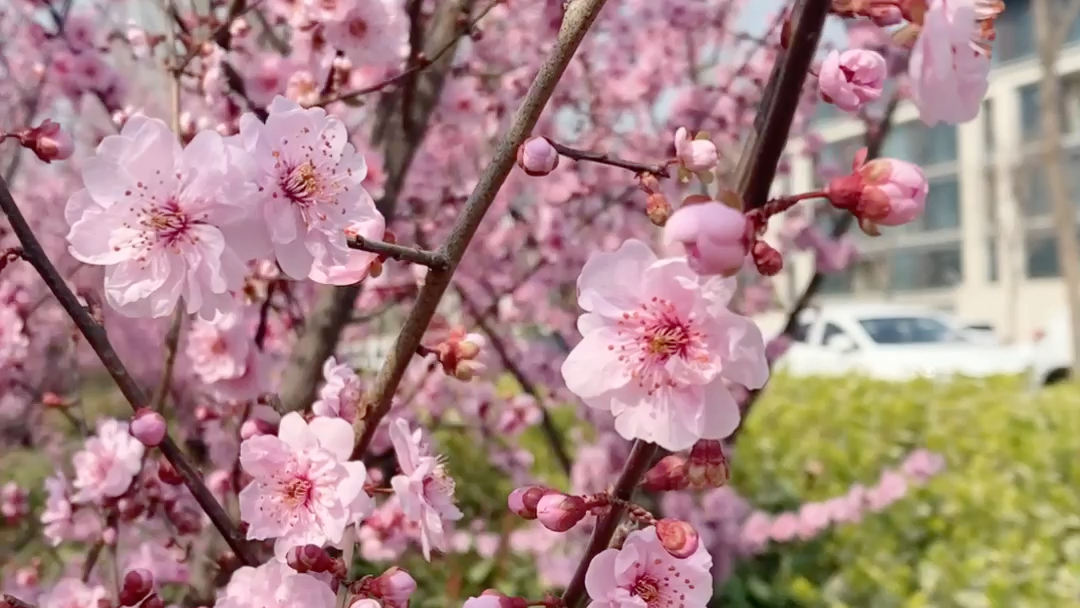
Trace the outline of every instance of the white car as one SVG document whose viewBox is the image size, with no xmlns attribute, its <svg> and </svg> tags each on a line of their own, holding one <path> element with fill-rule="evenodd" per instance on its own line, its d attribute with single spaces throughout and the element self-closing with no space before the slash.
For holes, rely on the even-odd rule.
<svg viewBox="0 0 1080 608">
<path fill-rule="evenodd" d="M 1073 362 L 1073 357 L 1071 341 L 1071 326 L 1067 309 L 1051 317 L 1050 321 L 1039 333 L 1032 350 L 1032 358 L 1031 381 L 1033 387 L 1044 386 L 1068 379 Z"/>
<path fill-rule="evenodd" d="M 788 351 L 777 363 L 777 369 L 796 375 L 841 375 L 856 373 L 886 380 L 902 381 L 918 377 L 946 377 L 956 375 L 976 377 L 1023 373 L 1030 368 L 1030 353 L 1022 347 L 1002 345 L 986 337 L 985 332 L 973 340 L 971 330 L 950 315 L 928 308 L 889 304 L 851 304 L 847 305 L 829 305 L 817 310 L 808 310 L 796 332 L 795 340 Z"/>
</svg>

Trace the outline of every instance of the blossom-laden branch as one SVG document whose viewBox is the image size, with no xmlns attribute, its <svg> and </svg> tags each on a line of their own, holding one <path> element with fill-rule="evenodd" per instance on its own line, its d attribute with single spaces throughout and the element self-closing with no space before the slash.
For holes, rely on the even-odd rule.
<svg viewBox="0 0 1080 608">
<path fill-rule="evenodd" d="M 348 239 L 348 246 L 353 249 L 374 253 L 382 257 L 421 265 L 439 271 L 446 270 L 449 266 L 449 261 L 444 254 L 417 248 L 399 245 L 389 242 L 367 239 L 360 235 L 350 235 Z"/>
<path fill-rule="evenodd" d="M 799 320 L 803 312 L 818 293 L 825 279 L 825 274 L 818 269 L 812 277 L 787 314 L 785 324 L 779 335 L 791 338 L 797 329 Z M 872 160 L 878 157 L 893 126 L 892 119 L 900 100 L 897 94 L 890 99 L 876 128 L 868 129 L 865 137 L 866 151 L 866 159 Z M 742 421 L 728 441 L 732 444 L 736 442 L 745 424 L 746 419 L 760 395 L 760 390 L 751 391 L 742 408 Z M 841 237 L 848 231 L 856 219 L 855 214 L 843 213 L 835 220 L 830 236 L 834 239 Z"/>
<path fill-rule="evenodd" d="M 343 92 L 321 98 L 312 105 L 317 106 L 325 106 L 338 102 L 352 102 L 363 96 L 380 91 L 397 84 L 405 84 L 407 93 L 411 89 L 410 85 L 417 73 L 431 66 L 449 53 L 455 46 L 460 38 L 471 34 L 483 18 L 494 8 L 507 0 L 494 0 L 479 11 L 475 17 L 470 20 L 467 14 L 459 15 L 457 34 L 442 46 L 432 55 L 427 55 L 421 50 L 417 52 L 418 40 L 414 36 L 416 19 L 410 19 L 410 38 L 414 38 L 410 43 L 414 50 L 410 52 L 409 66 L 401 72 L 384 80 L 362 88 Z M 411 95 L 404 95 L 403 102 L 407 106 L 411 105 Z M 421 2 L 414 2 L 413 4 L 418 12 Z"/>
<path fill-rule="evenodd" d="M 768 92 L 763 100 L 764 120 L 745 152 L 747 156 L 740 162 L 739 197 L 749 203 L 760 197 L 759 207 L 764 204 L 797 107 L 809 64 L 814 54 L 831 5 L 830 0 L 804 0 L 792 16 L 792 33 L 789 48 L 779 60 L 766 89 L 776 92 L 771 98 Z M 616 504 L 597 523 L 587 548 L 562 596 L 567 608 L 577 608 L 586 598 L 585 579 L 594 558 L 607 548 L 620 524 L 626 510 Z M 660 446 L 641 439 L 636 439 L 627 460 L 611 493 L 613 497 L 621 501 L 631 502 L 636 489 L 649 469 Z"/>
<path fill-rule="evenodd" d="M 7 594 L 2 594 L 0 597 L 0 608 L 35 608 L 33 605 L 11 595 Z"/>
<path fill-rule="evenodd" d="M 443 296 L 450 284 L 454 270 L 464 255 L 481 222 L 514 165 L 519 147 L 529 136 L 585 35 L 596 19 L 607 0 L 573 0 L 567 6 L 554 48 L 540 68 L 517 112 L 507 133 L 468 199 L 460 219 L 439 251 L 450 259 L 450 269 L 430 273 L 391 350 L 376 377 L 373 387 L 364 398 L 365 413 L 357 418 L 358 439 L 353 456 L 362 457 L 373 439 L 379 422 L 389 411 L 394 394 Z"/>
<path fill-rule="evenodd" d="M 47 256 L 12 196 L 6 182 L 0 178 L 0 207 L 7 216 L 13 232 L 23 247 L 23 258 L 32 265 L 84 337 L 133 409 L 137 411 L 149 403 L 147 396 L 136 383 L 110 343 L 104 328 L 95 321 L 88 310 L 81 304 Z M 179 475 L 209 519 L 222 535 L 238 559 L 245 565 L 258 564 L 257 554 L 202 480 L 200 474 L 170 436 L 165 435 L 159 447 L 162 453 Z"/>
</svg>

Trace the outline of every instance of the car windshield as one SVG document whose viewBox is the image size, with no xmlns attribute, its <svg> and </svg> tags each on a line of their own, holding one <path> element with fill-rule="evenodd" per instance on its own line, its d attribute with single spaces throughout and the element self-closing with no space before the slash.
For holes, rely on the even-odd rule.
<svg viewBox="0 0 1080 608">
<path fill-rule="evenodd" d="M 933 318 L 912 316 L 908 317 L 873 318 L 859 320 L 860 324 L 875 343 L 882 344 L 905 344 L 954 342 L 963 340 L 949 326 Z"/>
</svg>

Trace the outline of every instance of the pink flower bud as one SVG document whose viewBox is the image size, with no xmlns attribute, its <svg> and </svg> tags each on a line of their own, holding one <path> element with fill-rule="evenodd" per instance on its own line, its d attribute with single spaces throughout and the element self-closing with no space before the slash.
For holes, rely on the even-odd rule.
<svg viewBox="0 0 1080 608">
<path fill-rule="evenodd" d="M 880 99 L 888 73 L 886 61 L 878 52 L 862 49 L 853 49 L 842 52 L 832 50 L 825 58 L 819 71 L 819 90 L 824 100 L 847 112 L 855 112 L 868 103 Z"/>
<path fill-rule="evenodd" d="M 694 173 L 710 171 L 716 167 L 718 160 L 718 151 L 714 143 L 706 139 L 691 139 L 686 128 L 681 127 L 675 132 L 674 143 L 677 158 L 680 164 L 689 171 Z"/>
<path fill-rule="evenodd" d="M 729 469 L 727 459 L 720 441 L 714 440 L 700 440 L 692 447 L 687 464 L 687 476 L 689 480 L 689 487 L 696 490 L 721 487 L 729 480 Z"/>
<path fill-rule="evenodd" d="M 658 461 L 646 474 L 641 484 L 641 489 L 652 492 L 662 492 L 686 489 L 689 483 L 686 466 L 685 458 L 676 454 L 671 454 Z"/>
<path fill-rule="evenodd" d="M 242 440 L 250 439 L 252 437 L 263 435 L 275 435 L 278 429 L 271 423 L 259 418 L 250 418 L 241 425 L 240 434 Z"/>
<path fill-rule="evenodd" d="M 123 578 L 122 586 L 119 597 L 122 606 L 133 606 L 137 604 L 153 590 L 154 584 L 154 578 L 152 573 L 148 570 L 140 568 L 128 571 Z"/>
<path fill-rule="evenodd" d="M 299 573 L 316 572 L 325 572 L 333 568 L 334 561 L 325 550 L 317 545 L 312 544 L 308 544 L 303 546 L 295 547 L 289 550 L 286 556 L 286 561 L 288 565 Z"/>
<path fill-rule="evenodd" d="M 392 567 L 372 581 L 373 589 L 379 598 L 389 605 L 396 606 L 405 606 L 417 588 L 417 583 L 409 573 L 399 567 Z"/>
<path fill-rule="evenodd" d="M 513 490 L 508 497 L 508 506 L 512 512 L 527 520 L 533 520 L 537 518 L 537 509 L 540 499 L 549 494 L 560 494 L 552 489 L 540 486 L 525 486 Z"/>
<path fill-rule="evenodd" d="M 646 213 L 650 220 L 655 226 L 664 227 L 674 211 L 671 205 L 663 194 L 658 192 L 648 194 L 646 204 Z"/>
<path fill-rule="evenodd" d="M 139 409 L 135 414 L 130 424 L 130 433 L 147 447 L 158 447 L 166 436 L 167 425 L 165 420 L 161 414 L 146 407 Z"/>
<path fill-rule="evenodd" d="M 542 176 L 550 174 L 558 166 L 560 158 L 558 153 L 549 140 L 543 137 L 534 136 L 529 138 L 518 148 L 517 157 L 517 164 L 530 176 Z"/>
<path fill-rule="evenodd" d="M 464 603 L 463 608 L 528 608 L 529 602 L 523 598 L 506 596 L 496 590 L 490 589 L 485 591 L 478 597 L 468 598 Z"/>
<path fill-rule="evenodd" d="M 42 162 L 50 163 L 54 160 L 65 160 L 71 157 L 74 150 L 74 143 L 70 136 L 56 123 L 46 118 L 40 125 L 31 129 L 26 129 L 15 134 L 22 145 L 35 153 Z"/>
<path fill-rule="evenodd" d="M 929 185 L 919 166 L 895 159 L 876 159 L 865 163 L 866 150 L 862 149 L 855 157 L 852 174 L 832 179 L 824 190 L 834 207 L 847 210 L 861 220 L 867 220 L 877 225 L 895 226 L 908 223 L 920 216 L 924 209 Z"/>
<path fill-rule="evenodd" d="M 688 523 L 679 520 L 669 519 L 660 519 L 655 526 L 657 536 L 665 549 L 674 557 L 682 559 L 688 558 L 698 550 L 700 541 L 697 531 Z"/>
<path fill-rule="evenodd" d="M 556 532 L 564 532 L 572 528 L 586 516 L 587 510 L 585 501 L 577 496 L 570 496 L 557 493 L 552 493 L 542 497 L 537 504 L 537 518 L 544 527 Z"/>
<path fill-rule="evenodd" d="M 350 608 L 382 608 L 382 607 L 379 601 L 371 598 L 359 598 L 353 602 L 350 606 Z"/>
<path fill-rule="evenodd" d="M 686 205 L 675 211 L 665 226 L 664 238 L 667 243 L 678 242 L 686 251 L 688 262 L 694 271 L 703 275 L 732 275 L 742 268 L 747 252 L 747 220 L 742 212 L 722 203 L 711 201 L 706 203 Z"/>
</svg>

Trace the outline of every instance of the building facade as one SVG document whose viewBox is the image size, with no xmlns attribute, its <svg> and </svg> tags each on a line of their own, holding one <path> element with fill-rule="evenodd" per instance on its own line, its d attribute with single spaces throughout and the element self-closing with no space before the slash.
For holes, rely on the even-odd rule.
<svg viewBox="0 0 1080 608">
<path fill-rule="evenodd" d="M 923 168 L 931 185 L 924 216 L 909 226 L 883 229 L 883 236 L 871 239 L 855 229 L 862 259 L 845 274 L 830 276 L 818 300 L 880 300 L 927 305 L 952 311 L 969 322 L 990 322 L 1002 338 L 1026 340 L 1066 306 L 1059 266 L 1049 197 L 1039 159 L 1039 66 L 1034 53 L 1034 39 L 1029 0 L 1010 0 L 999 24 L 989 90 L 977 120 L 961 125 L 924 126 L 911 103 L 903 103 L 896 112 L 893 129 L 885 143 L 883 156 L 915 162 Z M 1080 22 L 1076 21 L 1056 66 L 1062 78 L 1061 110 L 1067 172 L 1080 211 Z M 863 125 L 822 104 L 824 114 L 818 118 L 816 131 L 827 144 L 818 161 L 845 166 L 863 143 Z M 812 158 L 795 154 L 790 176 L 776 186 L 783 191 L 802 192 L 822 185 Z M 813 260 L 804 255 L 791 261 L 788 276 L 778 281 L 780 300 L 789 304 L 813 273 Z M 793 142 L 792 150 L 802 150 L 801 142 Z"/>
</svg>

